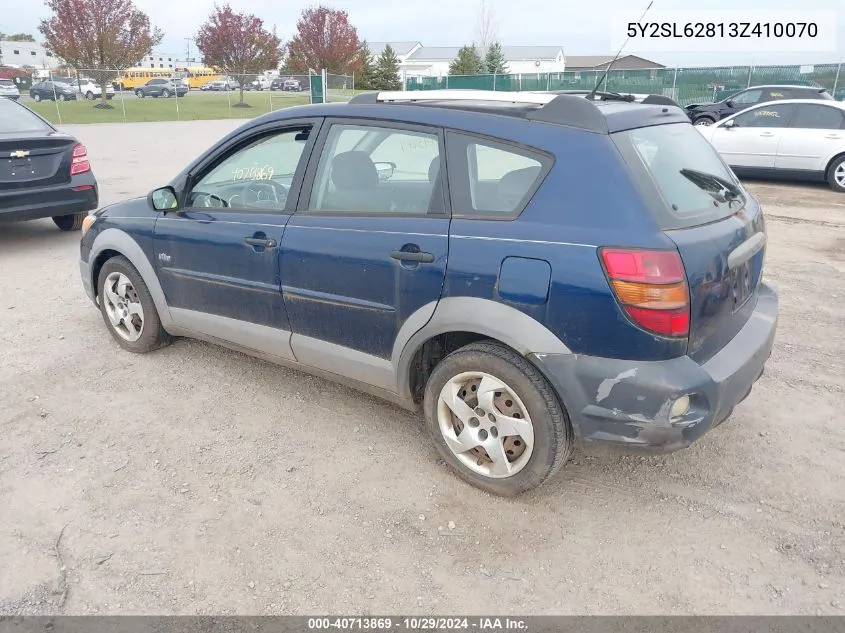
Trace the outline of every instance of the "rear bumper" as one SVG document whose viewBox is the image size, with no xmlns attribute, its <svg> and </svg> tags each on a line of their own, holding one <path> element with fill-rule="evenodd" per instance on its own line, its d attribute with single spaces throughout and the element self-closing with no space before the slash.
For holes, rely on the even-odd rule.
<svg viewBox="0 0 845 633">
<path fill-rule="evenodd" d="M 59 186 L 25 189 L 7 192 L 0 191 L 0 223 L 5 222 L 22 221 L 67 215 L 90 211 L 98 207 L 98 189 L 96 181 L 92 173 L 73 177 L 70 182 Z M 74 187 L 89 187 L 81 190 L 75 190 Z"/>
<path fill-rule="evenodd" d="M 572 355 L 537 355 L 530 357 L 555 387 L 568 410 L 576 436 L 582 444 L 601 442 L 636 449 L 657 452 L 669 452 L 685 448 L 730 416 L 735 406 L 744 400 L 763 371 L 772 349 L 777 325 L 778 301 L 776 293 L 766 285 L 761 284 L 756 307 L 747 323 L 728 344 L 706 363 L 700 365 L 687 356 L 664 361 L 641 362 Z M 669 416 L 674 400 L 689 395 L 691 404 L 688 412 L 674 419 Z"/>
</svg>

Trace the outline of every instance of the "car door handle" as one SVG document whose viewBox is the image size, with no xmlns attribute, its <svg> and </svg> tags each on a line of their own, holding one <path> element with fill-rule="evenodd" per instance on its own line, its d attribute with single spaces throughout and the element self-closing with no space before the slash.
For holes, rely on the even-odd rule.
<svg viewBox="0 0 845 633">
<path fill-rule="evenodd" d="M 772 133 L 761 133 L 760 136 L 763 137 L 771 137 L 776 136 Z"/>
<path fill-rule="evenodd" d="M 391 258 L 401 261 L 417 262 L 422 263 L 430 263 L 434 262 L 434 256 L 432 253 L 424 252 L 396 251 L 392 251 L 390 254 Z"/>
<path fill-rule="evenodd" d="M 838 139 L 842 138 L 842 136 L 838 134 L 830 134 L 825 136 L 826 139 Z"/>
<path fill-rule="evenodd" d="M 245 243 L 252 246 L 258 246 L 268 248 L 275 248 L 277 244 L 274 239 L 263 238 L 247 237 L 245 239 Z"/>
</svg>

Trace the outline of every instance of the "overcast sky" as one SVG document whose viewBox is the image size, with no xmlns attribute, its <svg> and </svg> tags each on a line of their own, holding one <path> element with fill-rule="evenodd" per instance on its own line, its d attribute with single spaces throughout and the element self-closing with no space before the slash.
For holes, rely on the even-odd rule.
<svg viewBox="0 0 845 633">
<path fill-rule="evenodd" d="M 506 45 L 560 45 L 566 55 L 611 54 L 611 24 L 613 15 L 625 10 L 641 12 L 648 0 L 488 0 L 488 5 L 492 5 L 500 41 Z M 472 40 L 481 0 L 408 0 L 404 4 L 396 0 L 324 0 L 325 4 L 348 12 L 361 37 L 373 41 L 420 41 L 425 45 L 461 45 Z M 761 21 L 773 10 L 835 10 L 837 42 L 835 50 L 812 52 L 701 53 L 680 50 L 656 52 L 629 46 L 624 53 L 639 54 L 667 65 L 772 64 L 804 64 L 845 61 L 845 0 L 712 0 L 715 7 L 706 2 L 708 20 L 730 20 L 730 10 L 752 9 Z M 150 15 L 152 21 L 166 33 L 160 49 L 165 53 L 184 56 L 185 38 L 193 36 L 197 26 L 213 8 L 213 0 L 135 0 L 136 4 Z M 299 12 L 311 3 L 306 0 L 230 0 L 234 10 L 255 13 L 269 25 L 275 25 L 280 36 L 287 40 L 293 32 Z M 36 32 L 39 20 L 47 15 L 43 4 L 37 0 L 0 0 L 0 30 L 7 32 Z M 694 6 L 688 0 L 655 0 L 651 11 L 680 9 Z"/>
</svg>

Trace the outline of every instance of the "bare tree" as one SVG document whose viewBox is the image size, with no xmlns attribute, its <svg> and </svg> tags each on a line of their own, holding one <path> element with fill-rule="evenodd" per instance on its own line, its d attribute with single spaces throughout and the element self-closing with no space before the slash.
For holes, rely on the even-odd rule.
<svg viewBox="0 0 845 633">
<path fill-rule="evenodd" d="M 497 40 L 497 29 L 494 10 L 492 4 L 492 0 L 480 0 L 480 6 L 476 24 L 475 45 L 477 52 L 483 60 L 486 56 L 489 48 L 493 42 Z"/>
</svg>

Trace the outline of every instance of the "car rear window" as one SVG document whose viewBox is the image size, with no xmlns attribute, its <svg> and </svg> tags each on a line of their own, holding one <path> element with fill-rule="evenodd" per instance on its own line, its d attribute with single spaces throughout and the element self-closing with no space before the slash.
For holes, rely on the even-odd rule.
<svg viewBox="0 0 845 633">
<path fill-rule="evenodd" d="M 25 107 L 10 100 L 0 99 L 0 134 L 11 134 L 21 132 L 47 132 L 53 129 L 42 120 Z"/>
<path fill-rule="evenodd" d="M 0 79 L 0 85 L 5 86 L 13 86 L 15 85 L 13 81 L 9 79 Z"/>
<path fill-rule="evenodd" d="M 642 189 L 660 225 L 664 230 L 686 228 L 720 220 L 734 214 L 744 203 L 745 192 L 739 181 L 714 148 L 690 123 L 675 123 L 634 129 L 616 133 L 611 137 L 634 175 L 634 179 Z"/>
</svg>

